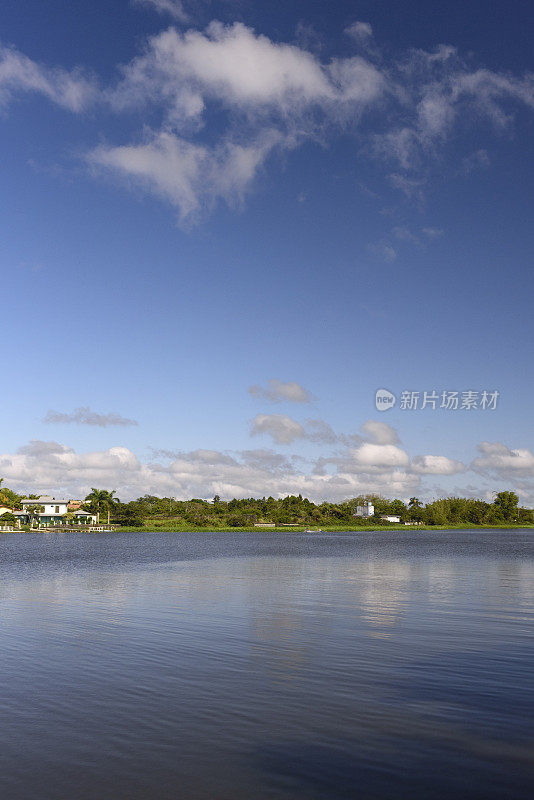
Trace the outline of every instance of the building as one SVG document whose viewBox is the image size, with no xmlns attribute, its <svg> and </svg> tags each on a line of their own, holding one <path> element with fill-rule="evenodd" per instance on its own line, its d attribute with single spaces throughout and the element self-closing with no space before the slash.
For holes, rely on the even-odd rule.
<svg viewBox="0 0 534 800">
<path fill-rule="evenodd" d="M 402 521 L 401 520 L 400 516 L 392 515 L 381 515 L 380 519 L 383 521 L 394 523 L 399 523 Z"/>
<path fill-rule="evenodd" d="M 39 527 L 51 527 L 69 524 L 70 525 L 95 525 L 97 521 L 97 517 L 87 512 L 77 510 L 70 513 L 69 506 L 69 500 L 63 499 L 58 499 L 54 497 L 44 495 L 36 499 L 24 499 L 21 501 L 22 511 L 13 512 L 20 522 L 24 524 L 29 523 L 32 518 L 32 507 L 42 507 L 44 510 L 37 513 L 34 517 L 37 521 Z M 69 519 L 65 518 L 67 514 L 73 514 Z"/>
<path fill-rule="evenodd" d="M 374 505 L 370 501 L 366 501 L 362 506 L 357 506 L 355 512 L 354 510 L 353 516 L 368 518 L 373 516 L 375 512 Z"/>
</svg>

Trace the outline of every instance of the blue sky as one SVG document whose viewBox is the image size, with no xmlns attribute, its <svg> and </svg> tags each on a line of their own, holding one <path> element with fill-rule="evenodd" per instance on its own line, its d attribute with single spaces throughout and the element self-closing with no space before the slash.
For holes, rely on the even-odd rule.
<svg viewBox="0 0 534 800">
<path fill-rule="evenodd" d="M 374 490 L 389 496 L 430 498 L 459 492 L 491 498 L 493 491 L 513 487 L 526 505 L 534 503 L 534 436 L 532 432 L 532 224 L 534 88 L 531 14 L 525 3 L 270 2 L 149 0 L 63 3 L 20 0 L 4 9 L 0 48 L 0 123 L 3 206 L 0 254 L 5 286 L 2 319 L 9 357 L 1 420 L 0 475 L 15 489 L 79 495 L 92 486 L 115 488 L 124 499 L 148 492 L 183 497 L 303 493 L 315 500 L 337 500 Z M 497 409 L 401 409 L 401 391 L 434 391 L 499 391 Z M 374 391 L 387 388 L 399 398 L 393 410 L 377 412 Z"/>
</svg>

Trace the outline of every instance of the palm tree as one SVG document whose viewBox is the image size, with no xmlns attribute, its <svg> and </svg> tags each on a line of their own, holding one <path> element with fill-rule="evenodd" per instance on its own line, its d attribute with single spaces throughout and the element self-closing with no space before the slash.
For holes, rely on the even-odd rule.
<svg viewBox="0 0 534 800">
<path fill-rule="evenodd" d="M 105 492 L 106 496 L 104 499 L 104 505 L 107 510 L 107 524 L 110 525 L 110 516 L 111 508 L 116 504 L 120 502 L 118 498 L 114 497 L 116 490 L 112 490 L 111 492 L 107 491 Z"/>
<path fill-rule="evenodd" d="M 85 499 L 85 502 L 90 504 L 94 508 L 96 509 L 97 515 L 97 522 L 100 522 L 100 509 L 107 509 L 107 522 L 110 523 L 110 512 L 113 505 L 118 502 L 118 498 L 115 498 L 116 490 L 110 491 L 104 489 L 100 490 L 92 487 L 91 492 Z"/>
<path fill-rule="evenodd" d="M 86 496 L 85 501 L 87 503 L 94 509 L 96 509 L 97 517 L 97 524 L 100 520 L 100 511 L 101 507 L 105 504 L 105 499 L 107 494 L 108 494 L 106 490 L 101 490 L 91 487 L 91 492 Z"/>
</svg>

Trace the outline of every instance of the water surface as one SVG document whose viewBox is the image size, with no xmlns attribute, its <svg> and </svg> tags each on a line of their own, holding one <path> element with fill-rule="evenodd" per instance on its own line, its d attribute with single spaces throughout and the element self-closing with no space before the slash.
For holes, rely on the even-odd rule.
<svg viewBox="0 0 534 800">
<path fill-rule="evenodd" d="M 200 800 L 323 800 L 406 798 L 531 798 L 534 775 L 534 531 L 397 532 L 310 535 L 294 533 L 215 534 L 5 534 L 0 537 L 0 712 L 0 792 L 11 800 L 135 800 L 161 798 Z"/>
</svg>

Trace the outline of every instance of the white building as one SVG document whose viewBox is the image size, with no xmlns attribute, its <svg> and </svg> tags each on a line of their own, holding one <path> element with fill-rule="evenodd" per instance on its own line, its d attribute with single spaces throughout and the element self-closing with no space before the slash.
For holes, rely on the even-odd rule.
<svg viewBox="0 0 534 800">
<path fill-rule="evenodd" d="M 37 499 L 23 499 L 21 503 L 23 511 L 27 513 L 34 506 L 42 506 L 44 510 L 38 515 L 44 517 L 56 518 L 67 514 L 69 501 L 67 500 L 61 500 L 48 496 L 42 496 Z"/>
<path fill-rule="evenodd" d="M 37 499 L 25 499 L 21 500 L 22 512 L 14 512 L 22 522 L 26 522 L 30 520 L 30 513 L 33 507 L 37 506 L 45 509 L 39 512 L 34 516 L 37 518 L 39 526 L 51 526 L 65 524 L 66 520 L 64 519 L 69 511 L 69 500 L 65 499 L 59 499 L 49 496 L 41 496 Z M 74 519 L 74 524 L 87 525 L 95 525 L 97 521 L 97 516 L 80 510 L 72 512 Z"/>
<path fill-rule="evenodd" d="M 400 516 L 392 515 L 383 515 L 379 518 L 383 521 L 385 521 L 393 523 L 399 523 L 402 521 L 401 520 Z"/>
<path fill-rule="evenodd" d="M 357 506 L 353 516 L 362 517 L 372 517 L 375 511 L 374 506 L 370 501 L 366 501 L 362 506 Z"/>
</svg>

